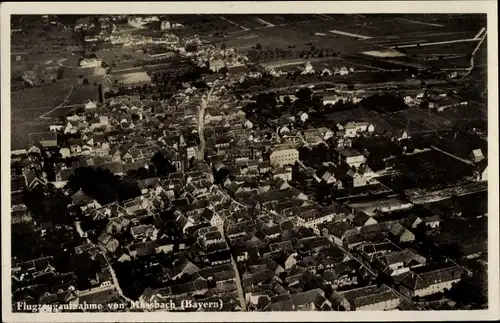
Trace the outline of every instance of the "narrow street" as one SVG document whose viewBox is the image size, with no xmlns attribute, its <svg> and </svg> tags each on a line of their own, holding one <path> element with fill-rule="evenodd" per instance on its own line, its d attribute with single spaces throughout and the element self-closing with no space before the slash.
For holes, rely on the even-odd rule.
<svg viewBox="0 0 500 323">
<path fill-rule="evenodd" d="M 238 291 L 239 300 L 241 305 L 242 311 L 247 311 L 246 304 L 246 300 L 245 300 L 243 287 L 241 281 L 240 275 L 237 266 L 237 264 L 233 256 L 231 254 L 231 264 L 232 264 L 235 271 L 237 289 Z"/>
<path fill-rule="evenodd" d="M 127 302 L 131 303 L 135 302 L 133 300 L 129 298 L 124 295 L 122 290 L 119 284 L 119 282 L 116 276 L 116 274 L 108 259 L 106 255 L 103 254 L 105 260 L 108 265 L 109 270 L 112 278 L 113 284 L 113 285 L 116 289 L 120 297 L 121 297 L 127 301 Z"/>
<path fill-rule="evenodd" d="M 361 259 L 354 255 L 348 250 L 345 248 L 341 246 L 336 244 L 337 248 L 338 247 L 352 259 L 356 260 L 359 263 L 365 268 L 374 276 L 378 276 L 378 273 L 377 273 L 368 265 Z"/>
<path fill-rule="evenodd" d="M 431 148 L 442 153 L 447 155 L 455 159 L 470 165 L 473 165 L 472 161 L 467 160 L 452 154 L 439 148 L 435 146 L 431 146 Z"/>
<path fill-rule="evenodd" d="M 200 160 L 204 160 L 205 146 L 206 145 L 204 133 L 205 120 L 205 111 L 207 106 L 210 101 L 211 96 L 215 87 L 217 83 L 217 79 L 216 81 L 214 81 L 211 89 L 209 93 L 206 98 L 203 98 L 198 111 L 198 133 L 199 137 L 200 145 L 198 149 L 197 159 Z"/>
<path fill-rule="evenodd" d="M 233 255 L 231 252 L 231 264 L 233 267 L 235 273 L 235 277 L 237 288 L 239 300 L 241 305 L 242 311 L 246 312 L 247 310 L 243 287 L 241 281 L 241 277 L 238 268 L 236 260 L 235 260 Z M 226 239 L 224 229 L 222 226 L 219 226 L 218 229 L 221 234 L 223 238 L 226 242 L 229 247 L 229 244 Z"/>
</svg>

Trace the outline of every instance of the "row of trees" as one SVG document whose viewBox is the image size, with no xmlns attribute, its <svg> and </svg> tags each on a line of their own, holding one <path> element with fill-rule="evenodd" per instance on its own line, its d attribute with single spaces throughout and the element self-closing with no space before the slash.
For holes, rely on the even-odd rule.
<svg viewBox="0 0 500 323">
<path fill-rule="evenodd" d="M 131 178 L 127 177 L 120 178 L 107 169 L 87 167 L 79 167 L 75 171 L 68 180 L 67 186 L 71 189 L 72 192 L 76 192 L 81 189 L 85 193 L 98 201 L 102 205 L 108 204 L 115 201 L 123 201 L 140 195 L 141 193 L 137 185 Z"/>
</svg>

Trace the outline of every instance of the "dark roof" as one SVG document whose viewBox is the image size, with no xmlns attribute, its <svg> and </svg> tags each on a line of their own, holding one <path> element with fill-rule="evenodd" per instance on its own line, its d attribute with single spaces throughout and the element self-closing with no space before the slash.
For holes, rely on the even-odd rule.
<svg viewBox="0 0 500 323">
<path fill-rule="evenodd" d="M 347 222 L 341 221 L 339 222 L 333 223 L 329 223 L 326 225 L 326 229 L 327 229 L 329 233 L 337 237 L 342 237 L 347 231 L 355 229 L 355 227 L 351 224 Z"/>
<path fill-rule="evenodd" d="M 81 206 L 92 202 L 94 199 L 88 195 L 81 189 L 71 196 L 71 198 L 73 202 L 76 206 Z"/>
<path fill-rule="evenodd" d="M 429 286 L 438 282 L 444 282 L 451 281 L 456 279 L 460 279 L 463 272 L 461 268 L 450 261 L 451 262 L 442 262 L 414 268 L 408 273 L 405 276 L 400 283 L 412 290 L 417 290 L 425 288 Z"/>
<path fill-rule="evenodd" d="M 363 212 L 359 211 L 361 212 L 356 212 L 356 213 L 352 221 L 355 226 L 363 226 L 367 223 L 366 222 L 372 217 L 370 216 L 364 212 Z"/>
</svg>

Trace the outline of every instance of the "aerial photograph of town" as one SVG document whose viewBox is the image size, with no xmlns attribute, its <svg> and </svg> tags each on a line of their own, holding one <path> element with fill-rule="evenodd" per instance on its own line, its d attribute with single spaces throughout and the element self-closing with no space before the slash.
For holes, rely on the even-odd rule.
<svg viewBox="0 0 500 323">
<path fill-rule="evenodd" d="M 161 14 L 145 15 L 10 15 L 10 86 L 11 98 L 10 216 L 11 302 L 13 313 L 367 311 L 488 310 L 488 244 L 488 141 L 487 14 Z"/>
</svg>

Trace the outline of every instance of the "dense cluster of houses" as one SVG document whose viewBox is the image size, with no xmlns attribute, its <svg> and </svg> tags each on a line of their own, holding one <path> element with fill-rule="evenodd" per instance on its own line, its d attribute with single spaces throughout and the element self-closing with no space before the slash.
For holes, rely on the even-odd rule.
<svg viewBox="0 0 500 323">
<path fill-rule="evenodd" d="M 67 303 L 77 304 L 98 298 L 104 302 L 125 297 L 119 285 L 131 283 L 117 278 L 112 266 L 129 263 L 145 263 L 159 255 L 168 255 L 175 259 L 170 266 L 165 264 L 156 286 L 147 286 L 135 302 L 145 305 L 157 302 L 200 300 L 205 301 L 223 300 L 223 310 L 278 311 L 329 310 L 394 310 L 409 302 L 418 307 L 419 299 L 448 290 L 468 273 L 452 259 L 435 261 L 415 248 L 420 229 L 439 229 L 442 218 L 430 211 L 398 198 L 376 203 L 378 191 L 388 189 L 376 180 L 377 174 L 367 164 L 368 153 L 352 147 L 352 142 L 361 136 L 371 137 L 375 131 L 373 123 L 352 121 L 315 129 L 300 129 L 293 126 L 307 122 L 309 115 L 303 111 L 270 122 L 274 127 L 259 129 L 248 119 L 240 106 L 229 98 L 224 82 L 219 81 L 201 119 L 198 114 L 204 98 L 195 87 L 185 86 L 169 101 L 153 101 L 127 96 L 116 97 L 103 103 L 89 102 L 44 132 L 32 135 L 33 145 L 25 151 L 16 152 L 15 160 L 21 163 L 22 173 L 12 177 L 12 194 L 22 194 L 39 186 L 48 187 L 49 183 L 71 199 L 70 207 L 79 211 L 88 222 L 105 224 L 101 226 L 90 226 L 76 221 L 74 230 L 67 228 L 78 242 L 73 252 L 91 262 L 95 274 L 86 290 L 76 289 L 78 278 L 76 272 L 58 272 L 54 257 L 41 257 L 27 261 L 14 261 L 12 275 L 15 282 L 14 299 L 44 304 Z M 103 205 L 82 189 L 71 191 L 66 184 L 79 167 L 102 168 L 119 177 L 150 167 L 152 159 L 159 151 L 176 168 L 161 176 L 149 174 L 147 178 L 133 178 L 141 193 L 136 197 Z M 377 206 L 370 209 L 363 204 L 345 203 L 333 199 L 327 203 L 316 202 L 308 192 L 292 185 L 296 166 L 314 182 L 334 186 L 339 192 L 345 189 L 358 189 Z M 312 169 L 300 162 L 300 147 L 313 147 L 327 141 L 332 145 L 333 158 L 320 169 Z M 204 64 L 208 60 L 214 72 L 244 59 L 228 49 L 209 48 L 200 53 Z M 50 233 L 51 223 L 34 223 L 22 199 L 12 203 L 13 223 L 32 223 L 42 237 Z M 48 151 L 59 156 L 53 166 L 54 177 L 48 178 L 44 157 Z M 198 160 L 200 119 L 204 123 L 205 159 Z M 485 159 L 480 150 L 473 150 L 470 161 L 479 165 Z M 345 97 L 324 97 L 323 104 L 334 104 Z M 351 71 L 344 67 L 329 73 L 345 75 Z M 408 134 L 403 131 L 394 140 L 408 139 Z M 478 170 L 477 177 L 484 179 L 486 168 Z M 160 265 L 152 261 L 145 267 Z M 147 22 L 142 20 L 132 22 L 140 25 Z"/>
</svg>

